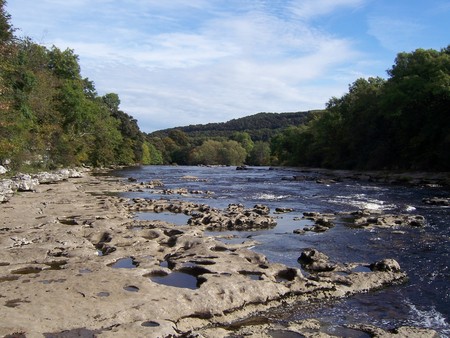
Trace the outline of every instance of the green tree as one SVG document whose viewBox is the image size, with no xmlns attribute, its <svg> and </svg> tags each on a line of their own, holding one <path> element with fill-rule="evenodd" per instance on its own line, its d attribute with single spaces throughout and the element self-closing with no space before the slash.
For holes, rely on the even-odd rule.
<svg viewBox="0 0 450 338">
<path fill-rule="evenodd" d="M 246 150 L 242 146 L 241 144 L 236 141 L 232 140 L 228 140 L 221 143 L 218 152 L 218 164 L 229 165 L 234 165 L 238 166 L 244 164 L 247 154 Z"/>
<path fill-rule="evenodd" d="M 248 157 L 248 164 L 253 165 L 261 166 L 265 166 L 270 165 L 271 161 L 271 150 L 269 142 L 257 141 L 252 149 Z"/>
<path fill-rule="evenodd" d="M 419 49 L 411 53 L 399 53 L 393 66 L 388 72 L 391 77 L 387 82 L 383 99 L 383 113 L 392 123 L 395 130 L 395 148 L 391 148 L 391 152 L 395 153 L 396 160 L 415 169 L 423 169 L 448 170 L 450 166 L 449 148 L 450 120 L 450 46 L 439 51 Z"/>
<path fill-rule="evenodd" d="M 219 151 L 222 147 L 221 142 L 213 140 L 206 140 L 203 144 L 193 149 L 191 153 L 191 163 L 195 164 L 214 165 L 220 164 Z"/>
<path fill-rule="evenodd" d="M 5 9 L 7 2 L 4 0 L 0 0 L 0 44 L 3 44 L 9 42 L 13 39 L 14 30 L 10 23 L 11 16 L 5 11 Z"/>
<path fill-rule="evenodd" d="M 246 150 L 247 154 L 250 154 L 254 146 L 254 143 L 249 133 L 247 132 L 234 132 L 230 139 L 236 141 L 241 144 L 242 147 Z"/>
</svg>

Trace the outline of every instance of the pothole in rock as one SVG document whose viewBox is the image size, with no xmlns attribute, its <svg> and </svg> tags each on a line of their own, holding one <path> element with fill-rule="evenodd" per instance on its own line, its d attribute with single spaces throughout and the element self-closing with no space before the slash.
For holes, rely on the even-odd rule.
<svg viewBox="0 0 450 338">
<path fill-rule="evenodd" d="M 368 338 L 373 337 L 369 334 L 355 329 L 338 326 L 330 325 L 332 326 L 324 328 L 324 333 L 333 336 L 339 337 L 358 338 Z"/>
<path fill-rule="evenodd" d="M 63 261 L 56 261 L 45 263 L 45 265 L 49 266 L 49 269 L 47 270 L 59 270 L 63 269 L 63 266 L 67 264 L 67 261 L 65 260 Z"/>
<path fill-rule="evenodd" d="M 183 272 L 179 271 L 174 271 L 169 274 L 162 276 L 159 274 L 150 276 L 150 280 L 156 283 L 168 286 L 176 287 L 180 288 L 197 289 L 199 288 L 203 280 L 196 277 L 188 273 Z"/>
<path fill-rule="evenodd" d="M 78 221 L 77 223 L 76 218 L 81 217 L 78 215 L 75 216 L 59 217 L 58 220 L 61 224 L 68 225 L 78 225 Z"/>
<path fill-rule="evenodd" d="M 97 296 L 100 297 L 109 297 L 110 295 L 110 293 L 108 292 L 101 292 L 97 293 Z"/>
<path fill-rule="evenodd" d="M 128 257 L 126 258 L 122 258 L 111 264 L 107 266 L 109 266 L 113 268 L 120 268 L 131 269 L 135 268 L 139 266 L 139 262 L 138 262 L 132 257 Z"/>
<path fill-rule="evenodd" d="M 23 275 L 28 274 L 34 274 L 38 273 L 42 271 L 42 268 L 38 267 L 35 267 L 30 266 L 22 268 L 21 268 L 10 272 L 13 274 L 19 274 Z"/>
<path fill-rule="evenodd" d="M 2 276 L 4 277 L 0 277 L 0 283 L 5 282 L 14 281 L 19 279 L 19 276 Z"/>
<path fill-rule="evenodd" d="M 239 271 L 239 274 L 243 275 L 251 279 L 252 280 L 261 280 L 262 273 L 258 272 L 248 271 Z"/>
<path fill-rule="evenodd" d="M 143 221 L 161 221 L 176 225 L 187 225 L 187 223 L 191 216 L 182 213 L 160 212 L 161 213 L 153 212 L 141 212 L 136 215 L 135 219 L 138 220 Z"/>
<path fill-rule="evenodd" d="M 79 273 L 84 274 L 88 273 L 92 273 L 93 271 L 87 268 L 83 268 L 85 269 L 81 269 L 80 268 Z"/>
<path fill-rule="evenodd" d="M 305 335 L 295 332 L 287 330 L 273 330 L 268 332 L 269 336 L 273 338 L 304 338 L 305 336 Z"/>
<path fill-rule="evenodd" d="M 133 285 L 129 285 L 127 287 L 126 285 L 123 289 L 126 291 L 133 292 L 138 292 L 139 290 L 139 288 Z"/>
<path fill-rule="evenodd" d="M 42 335 L 46 338 L 58 338 L 77 337 L 96 337 L 103 332 L 99 330 L 91 330 L 84 328 L 76 328 L 78 329 L 67 330 L 60 332 L 49 333 L 45 333 Z"/>
<path fill-rule="evenodd" d="M 201 265 L 212 265 L 216 264 L 216 262 L 211 260 L 196 260 L 194 261 L 195 260 L 191 261 L 191 263 Z"/>
<path fill-rule="evenodd" d="M 232 250 L 226 247 L 226 246 L 217 245 L 215 246 L 210 248 L 211 251 L 221 252 L 230 251 L 235 251 L 233 250 Z"/>
<path fill-rule="evenodd" d="M 353 272 L 372 272 L 372 271 L 369 266 L 360 265 L 356 267 L 351 270 Z"/>
<path fill-rule="evenodd" d="M 160 267 L 172 269 L 175 267 L 175 264 L 167 260 L 164 260 L 166 261 L 162 261 L 159 265 L 160 265 Z"/>
<path fill-rule="evenodd" d="M 297 275 L 297 271 L 294 269 L 290 269 L 287 269 L 279 271 L 276 276 L 276 281 L 279 282 L 293 281 L 296 277 Z"/>
<path fill-rule="evenodd" d="M 43 284 L 61 283 L 63 283 L 67 280 L 65 279 L 53 279 L 49 280 L 45 280 L 39 281 Z"/>
<path fill-rule="evenodd" d="M 14 299 L 6 301 L 4 305 L 7 307 L 14 308 L 20 306 L 21 303 L 30 303 L 30 301 L 22 299 Z"/>
<path fill-rule="evenodd" d="M 240 329 L 244 327 L 255 326 L 264 325 L 269 323 L 270 322 L 268 318 L 267 317 L 259 316 L 254 316 L 247 318 L 243 319 L 233 322 L 227 326 L 223 327 L 227 330 L 231 331 L 235 331 Z"/>
<path fill-rule="evenodd" d="M 160 324 L 154 321 L 148 321 L 141 323 L 141 326 L 146 327 L 156 327 L 160 326 Z"/>
</svg>

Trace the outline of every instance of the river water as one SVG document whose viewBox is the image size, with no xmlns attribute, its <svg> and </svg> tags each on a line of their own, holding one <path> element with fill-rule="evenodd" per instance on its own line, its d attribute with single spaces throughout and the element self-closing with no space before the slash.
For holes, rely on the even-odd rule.
<svg viewBox="0 0 450 338">
<path fill-rule="evenodd" d="M 327 327 L 328 333 L 343 336 L 364 337 L 368 335 L 350 334 L 343 329 L 344 325 L 359 323 L 375 325 L 387 329 L 407 325 L 436 329 L 443 337 L 450 337 L 450 208 L 425 205 L 421 199 L 429 197 L 448 197 L 450 192 L 439 186 L 419 186 L 393 185 L 347 180 L 326 184 L 318 184 L 314 173 L 306 173 L 294 168 L 253 168 L 239 171 L 234 167 L 144 166 L 124 169 L 115 173 L 123 178 L 132 177 L 139 181 L 162 180 L 165 189 L 183 188 L 212 192 L 208 194 L 191 194 L 187 196 L 163 195 L 150 190 L 137 193 L 126 193 L 127 197 L 162 198 L 180 199 L 207 204 L 213 207 L 225 208 L 231 203 L 241 203 L 249 209 L 256 204 L 267 204 L 273 212 L 276 207 L 293 208 L 294 212 L 280 215 L 274 214 L 278 224 L 274 229 L 248 232 L 226 232 L 235 235 L 231 241 L 240 242 L 250 238 L 260 243 L 252 249 L 263 254 L 272 262 L 276 262 L 299 268 L 297 261 L 302 249 L 312 247 L 328 255 L 335 262 L 363 262 L 370 263 L 383 258 L 395 258 L 410 277 L 407 283 L 343 299 L 305 304 L 295 304 L 266 313 L 272 320 L 282 322 L 312 318 L 317 318 Z M 381 229 L 357 229 L 338 219 L 335 227 L 324 233 L 307 232 L 303 235 L 294 234 L 293 230 L 310 225 L 309 221 L 301 219 L 303 211 L 331 212 L 352 211 L 362 208 L 380 210 L 391 213 L 407 213 L 424 215 L 428 224 L 423 228 Z M 167 214 L 144 214 L 137 216 L 143 219 L 159 219 L 184 224 L 187 218 L 182 215 Z M 305 180 L 292 180 L 297 175 L 305 176 Z M 186 180 L 185 176 L 194 176 L 201 180 Z M 208 233 L 220 235 L 224 233 Z"/>
</svg>

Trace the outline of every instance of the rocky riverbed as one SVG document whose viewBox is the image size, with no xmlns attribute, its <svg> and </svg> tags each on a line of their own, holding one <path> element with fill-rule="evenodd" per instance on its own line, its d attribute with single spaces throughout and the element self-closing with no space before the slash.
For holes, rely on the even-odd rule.
<svg viewBox="0 0 450 338">
<path fill-rule="evenodd" d="M 235 204 L 222 209 L 174 200 L 144 200 L 119 197 L 118 193 L 137 189 L 138 183 L 105 175 L 94 175 L 88 172 L 74 172 L 59 178 L 50 173 L 1 181 L 8 193 L 0 206 L 0 305 L 2 309 L 0 319 L 0 335 L 7 337 L 226 337 L 246 336 L 266 337 L 295 335 L 309 337 L 328 337 L 321 330 L 319 321 L 307 320 L 281 325 L 273 325 L 259 314 L 270 308 L 297 302 L 344 297 L 404 282 L 408 277 L 393 256 L 374 262 L 337 262 L 312 247 L 299 253 L 299 268 L 269 262 L 263 255 L 250 250 L 254 243 L 251 239 L 238 244 L 226 244 L 204 233 L 212 229 L 242 229 L 267 228 L 276 224 L 264 204 L 248 208 Z M 437 337 L 436 331 L 405 327 L 389 331 L 366 325 L 353 326 L 348 328 L 375 337 Z M 180 212 L 192 217 L 189 225 L 180 226 L 164 222 L 133 219 L 135 212 L 144 210 Z M 386 223 L 386 217 L 362 214 L 355 218 L 364 226 Z M 153 187 L 160 188 L 161 184 L 153 183 Z M 174 287 L 179 283 L 184 287 Z"/>
</svg>

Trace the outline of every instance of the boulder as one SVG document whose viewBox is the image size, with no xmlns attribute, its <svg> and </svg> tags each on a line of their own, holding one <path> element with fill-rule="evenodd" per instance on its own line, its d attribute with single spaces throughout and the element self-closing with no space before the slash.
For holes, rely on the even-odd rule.
<svg viewBox="0 0 450 338">
<path fill-rule="evenodd" d="M 0 202 L 7 202 L 11 197 L 14 193 L 15 188 L 16 189 L 15 183 L 11 180 L 10 179 L 0 180 Z"/>
<path fill-rule="evenodd" d="M 424 203 L 428 205 L 441 206 L 450 206 L 450 198 L 442 197 L 433 197 L 431 198 L 425 198 L 421 201 Z"/>
<path fill-rule="evenodd" d="M 270 212 L 270 208 L 266 205 L 258 204 L 254 206 L 253 211 L 258 214 L 263 215 L 268 215 Z"/>
<path fill-rule="evenodd" d="M 19 174 L 14 177 L 13 178 L 14 183 L 15 181 L 17 187 L 17 191 L 36 191 L 37 186 L 39 185 L 39 181 L 36 179 L 27 174 Z"/>
<path fill-rule="evenodd" d="M 303 250 L 303 251 L 298 259 L 298 261 L 304 269 L 313 272 L 319 272 L 332 271 L 336 268 L 336 264 L 330 262 L 328 256 L 322 253 L 315 249 L 311 248 L 308 248 Z"/>
<path fill-rule="evenodd" d="M 392 259 L 386 259 L 370 264 L 370 268 L 372 271 L 391 272 L 400 272 L 401 270 L 399 263 L 396 260 Z"/>
<path fill-rule="evenodd" d="M 64 176 L 56 173 L 42 172 L 32 176 L 36 179 L 38 180 L 40 184 L 50 184 L 57 183 L 59 182 L 68 179 Z"/>
<path fill-rule="evenodd" d="M 354 224 L 359 227 L 376 227 L 389 228 L 409 226 L 414 227 L 421 227 L 425 226 L 426 222 L 425 218 L 420 215 L 398 214 L 372 215 L 368 215 L 362 214 L 355 217 Z"/>
<path fill-rule="evenodd" d="M 286 213 L 293 212 L 293 209 L 292 208 L 278 207 L 275 209 L 276 214 L 277 213 Z"/>
<path fill-rule="evenodd" d="M 5 167 L 0 165 L 0 174 L 4 174 L 8 171 Z"/>
</svg>

